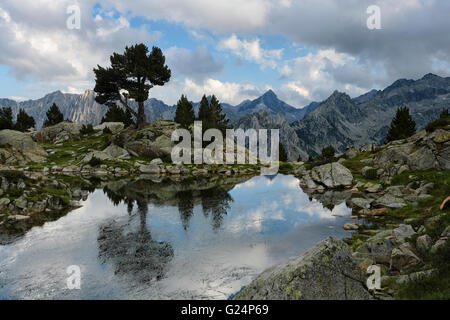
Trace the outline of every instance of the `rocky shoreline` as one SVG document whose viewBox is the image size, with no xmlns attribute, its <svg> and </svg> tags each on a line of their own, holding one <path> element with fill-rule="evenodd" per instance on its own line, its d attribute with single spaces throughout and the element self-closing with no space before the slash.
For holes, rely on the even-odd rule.
<svg viewBox="0 0 450 320">
<path fill-rule="evenodd" d="M 431 281 L 448 299 L 448 288 L 440 289 L 440 284 L 435 284 L 436 277 L 443 279 L 444 285 L 448 283 L 450 222 L 446 204 L 442 201 L 450 195 L 450 132 L 448 127 L 429 132 L 423 130 L 410 138 L 379 147 L 370 145 L 360 149 L 351 148 L 328 163 L 317 165 L 313 163 L 280 163 L 280 172 L 298 177 L 300 186 L 307 194 L 329 208 L 344 202 L 353 210 L 351 218 L 358 220 L 343 227 L 352 234 L 344 242 L 331 239 L 325 240 L 300 258 L 265 272 L 234 298 L 239 299 L 326 299 L 411 298 L 411 286 L 420 286 Z M 122 124 L 108 123 L 88 134 L 83 134 L 79 125 L 65 122 L 38 132 L 22 133 L 10 130 L 0 130 L 0 235 L 22 234 L 31 227 L 54 219 L 79 206 L 79 200 L 85 199 L 95 188 L 109 184 L 110 188 L 142 179 L 159 183 L 165 179 L 180 182 L 206 184 L 221 178 L 244 180 L 260 173 L 259 165 L 172 165 L 167 159 L 171 149 L 170 132 L 178 126 L 170 121 L 158 121 L 139 131 L 123 128 Z M 369 293 L 364 282 L 368 266 L 376 265 L 381 268 L 381 288 Z M 345 261 L 339 272 L 329 269 L 326 265 L 338 266 Z M 338 277 L 340 285 L 334 287 L 330 282 L 331 277 Z M 362 274 L 351 280 L 345 275 Z M 358 288 L 349 292 L 345 288 Z"/>
<path fill-rule="evenodd" d="M 346 223 L 343 228 L 352 232 L 351 236 L 343 241 L 328 239 L 321 242 L 302 256 L 267 270 L 236 295 L 234 299 L 428 299 L 448 299 L 450 260 L 450 219 L 448 214 L 450 187 L 450 132 L 447 128 L 428 133 L 424 130 L 406 140 L 395 141 L 383 147 L 368 146 L 358 150 L 351 148 L 335 162 L 308 168 L 308 164 L 295 169 L 294 173 L 300 180 L 300 185 L 305 192 L 325 205 L 331 207 L 345 201 L 348 207 L 352 208 L 352 218 L 365 223 Z M 377 265 L 381 271 L 380 288 L 369 291 L 366 285 L 368 267 Z"/>
</svg>

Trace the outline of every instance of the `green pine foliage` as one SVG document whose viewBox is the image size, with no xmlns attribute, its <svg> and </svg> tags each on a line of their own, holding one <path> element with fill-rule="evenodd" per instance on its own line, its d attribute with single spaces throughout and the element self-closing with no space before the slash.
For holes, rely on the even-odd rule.
<svg viewBox="0 0 450 320">
<path fill-rule="evenodd" d="M 85 135 L 89 135 L 95 133 L 95 131 L 92 124 L 85 125 L 83 124 L 80 130 L 80 134 Z"/>
<path fill-rule="evenodd" d="M 335 155 L 335 149 L 331 145 L 322 149 L 322 158 L 327 159 L 333 158 Z"/>
<path fill-rule="evenodd" d="M 35 122 L 34 118 L 30 116 L 22 109 L 21 108 L 17 116 L 17 120 L 15 125 L 13 129 L 24 132 L 29 129 L 35 127 Z"/>
<path fill-rule="evenodd" d="M 191 125 L 192 125 L 195 119 L 195 113 L 192 105 L 189 101 L 185 95 L 182 95 L 180 99 L 177 103 L 177 107 L 175 115 L 174 121 L 180 124 L 182 127 L 187 129 Z"/>
<path fill-rule="evenodd" d="M 123 109 L 116 104 L 113 104 L 108 110 L 103 118 L 102 117 L 101 123 L 108 122 L 120 122 L 124 123 L 125 128 L 136 125 L 135 124 L 131 113 L 128 109 L 126 110 Z"/>
<path fill-rule="evenodd" d="M 407 138 L 415 134 L 416 124 L 409 113 L 409 108 L 405 107 L 399 107 L 397 112 L 391 123 L 386 140 L 388 142 Z"/>
<path fill-rule="evenodd" d="M 97 66 L 94 70 L 96 80 L 96 84 L 94 90 L 97 94 L 95 101 L 110 107 L 118 101 L 125 108 L 129 110 L 132 115 L 136 120 L 136 125 L 139 130 L 147 123 L 144 106 L 144 102 L 148 99 L 150 89 L 156 86 L 162 86 L 170 80 L 171 76 L 171 71 L 165 63 L 165 57 L 160 48 L 154 46 L 150 52 L 146 45 L 142 43 L 125 48 L 124 54 L 114 53 L 110 56 L 110 67 L 105 67 Z M 129 102 L 130 98 L 138 104 L 137 110 L 130 106 Z"/>
<path fill-rule="evenodd" d="M 286 162 L 288 161 L 288 157 L 286 152 L 282 144 L 280 142 L 279 144 L 279 161 Z"/>
<path fill-rule="evenodd" d="M 11 107 L 7 107 L 9 108 L 4 108 L 0 109 L 0 130 L 7 129 L 13 129 L 14 124 L 13 123 L 12 115 L 12 111 Z"/>
<path fill-rule="evenodd" d="M 211 99 L 210 105 L 210 109 L 212 118 L 213 127 L 219 130 L 223 133 L 225 133 L 226 129 L 230 128 L 229 121 L 229 119 L 226 119 L 226 115 L 223 112 L 223 110 L 220 103 L 218 99 L 213 95 Z"/>
<path fill-rule="evenodd" d="M 226 119 L 226 115 L 224 114 L 220 103 L 218 99 L 214 95 L 212 95 L 210 103 L 204 94 L 201 101 L 199 111 L 198 120 L 202 121 L 202 126 L 203 132 L 211 128 L 219 129 L 224 135 L 226 130 L 227 129 L 232 127 L 229 124 L 229 119 Z"/>
<path fill-rule="evenodd" d="M 64 121 L 64 117 L 57 105 L 54 102 L 52 105 L 46 113 L 47 118 L 44 123 L 44 127 L 47 127 L 52 126 Z"/>
<path fill-rule="evenodd" d="M 441 128 L 445 128 L 450 125 L 450 116 L 448 110 L 449 109 L 444 109 L 438 119 L 434 121 L 429 123 L 425 128 L 428 133 L 434 132 L 437 129 Z"/>
<path fill-rule="evenodd" d="M 16 123 L 14 125 L 13 119 L 12 110 L 11 106 L 6 108 L 0 108 L 0 130 L 7 129 L 15 130 L 19 131 L 24 132 L 30 128 L 32 128 L 35 126 L 35 122 L 34 118 L 30 116 L 26 113 L 24 109 L 20 109 L 18 114 Z"/>
</svg>

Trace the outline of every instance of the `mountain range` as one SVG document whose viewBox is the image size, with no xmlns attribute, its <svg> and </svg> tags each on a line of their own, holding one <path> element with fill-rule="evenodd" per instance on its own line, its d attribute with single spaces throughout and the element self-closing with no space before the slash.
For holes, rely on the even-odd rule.
<svg viewBox="0 0 450 320">
<path fill-rule="evenodd" d="M 422 129 L 428 123 L 438 118 L 443 109 L 450 107 L 450 77 L 445 78 L 432 74 L 428 74 L 418 80 L 412 80 L 402 79 L 398 80 L 383 90 L 373 90 L 359 97 L 352 99 L 347 94 L 336 91 L 327 99 L 302 119 L 291 123 L 291 127 L 295 130 L 300 140 L 302 150 L 313 155 L 319 154 L 324 146 L 332 145 L 339 152 L 344 152 L 347 146 L 360 147 L 371 143 L 376 144 L 382 144 L 385 140 L 391 121 L 399 107 L 407 106 L 413 119 L 416 123 L 416 130 Z"/>
<path fill-rule="evenodd" d="M 390 123 L 398 107 L 407 105 L 419 129 L 438 117 L 443 108 L 448 108 L 450 104 L 450 79 L 427 73 L 423 78 L 416 80 L 399 79 L 383 90 L 373 90 L 353 99 L 345 93 L 336 91 L 328 98 L 322 102 L 313 102 L 300 110 L 280 100 L 271 89 L 255 100 L 246 100 L 235 106 L 222 102 L 222 109 L 232 124 L 243 129 L 253 128 L 280 129 L 281 135 L 280 139 L 285 147 L 290 160 L 297 160 L 300 155 L 304 160 L 308 154 L 319 155 L 323 147 L 331 145 L 339 152 L 344 152 L 349 145 L 359 147 L 370 143 L 379 144 L 384 142 Z M 10 99 L 0 99 L 0 107 L 11 107 L 15 116 L 21 108 L 35 118 L 37 128 L 41 127 L 46 117 L 46 112 L 52 103 L 56 103 L 66 119 L 83 124 L 98 124 L 108 108 L 95 102 L 95 93 L 89 89 L 83 94 L 71 94 L 58 91 L 49 94 L 39 99 L 18 102 Z M 176 105 L 171 106 L 158 99 L 150 98 L 144 104 L 148 122 L 163 119 L 174 119 Z M 200 102 L 193 102 L 194 109 L 197 114 Z"/>
</svg>

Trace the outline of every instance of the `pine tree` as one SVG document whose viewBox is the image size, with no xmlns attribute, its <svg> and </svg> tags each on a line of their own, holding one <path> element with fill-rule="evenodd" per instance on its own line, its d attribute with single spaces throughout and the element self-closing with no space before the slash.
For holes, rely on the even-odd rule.
<svg viewBox="0 0 450 320">
<path fill-rule="evenodd" d="M 51 107 L 49 109 L 46 114 L 47 118 L 44 123 L 44 127 L 47 127 L 52 126 L 64 121 L 64 117 L 62 113 L 60 111 L 58 107 L 54 102 Z"/>
<path fill-rule="evenodd" d="M 136 118 L 137 127 L 140 129 L 147 123 L 144 106 L 144 102 L 148 99 L 150 89 L 156 86 L 162 86 L 170 80 L 171 76 L 171 71 L 165 63 L 165 57 L 160 48 L 154 46 L 150 52 L 146 45 L 142 43 L 125 48 L 124 54 L 113 53 L 110 57 L 111 67 L 102 68 L 100 65 L 93 69 L 96 77 L 96 84 L 94 90 L 97 94 L 95 101 L 110 107 L 118 101 Z M 137 111 L 128 104 L 130 98 L 137 102 L 138 106 Z"/>
<path fill-rule="evenodd" d="M 15 126 L 14 125 L 15 130 L 21 131 L 24 132 L 30 128 L 34 128 L 35 124 L 35 122 L 34 118 L 30 116 L 22 109 L 21 108 L 17 116 L 17 120 Z"/>
<path fill-rule="evenodd" d="M 279 145 L 279 161 L 287 162 L 288 161 L 288 157 L 283 145 L 280 142 Z"/>
<path fill-rule="evenodd" d="M 174 121 L 178 123 L 184 128 L 189 128 L 190 125 L 192 125 L 195 119 L 195 115 L 194 110 L 192 105 L 188 100 L 186 96 L 182 95 L 180 99 L 177 103 L 177 108 L 175 116 Z"/>
<path fill-rule="evenodd" d="M 130 125 L 134 125 L 134 122 L 131 113 L 128 109 L 124 110 L 116 104 L 113 104 L 108 110 L 103 118 L 102 117 L 101 123 L 108 122 L 123 122 L 125 127 L 129 127 Z"/>
<path fill-rule="evenodd" d="M 210 122 L 211 120 L 211 111 L 209 102 L 205 94 L 202 98 L 201 100 L 198 115 L 198 120 L 202 121 L 202 125 L 206 125 L 206 122 Z"/>
<path fill-rule="evenodd" d="M 218 99 L 213 95 L 211 99 L 210 106 L 210 110 L 212 119 L 212 123 L 213 127 L 225 133 L 226 129 L 230 128 L 229 121 L 229 119 L 226 119 L 226 114 L 224 114 L 222 108 Z"/>
<path fill-rule="evenodd" d="M 13 129 L 12 110 L 11 106 L 6 108 L 1 108 L 0 111 L 0 130 L 7 129 Z"/>
<path fill-rule="evenodd" d="M 325 159 L 330 159 L 334 157 L 335 155 L 335 149 L 331 145 L 322 149 L 322 157 Z"/>
<path fill-rule="evenodd" d="M 413 135 L 415 132 L 416 123 L 413 120 L 409 113 L 409 108 L 405 107 L 401 107 L 397 109 L 397 112 L 391 123 L 386 140 L 388 142 L 396 140 L 405 139 Z"/>
</svg>

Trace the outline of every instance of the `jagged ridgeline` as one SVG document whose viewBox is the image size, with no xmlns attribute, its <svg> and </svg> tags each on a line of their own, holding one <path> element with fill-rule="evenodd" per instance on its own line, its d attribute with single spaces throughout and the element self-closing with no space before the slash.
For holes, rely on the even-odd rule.
<svg viewBox="0 0 450 320">
<path fill-rule="evenodd" d="M 238 105 L 234 106 L 221 102 L 223 111 L 234 126 L 246 129 L 251 128 L 280 129 L 280 138 L 290 161 L 296 160 L 300 157 L 306 160 L 308 154 L 315 155 L 320 154 L 322 149 L 331 144 L 339 154 L 349 146 L 360 147 L 369 144 L 380 144 L 384 142 L 392 119 L 399 107 L 407 106 L 418 131 L 428 123 L 438 118 L 443 108 L 448 108 L 448 100 L 450 92 L 450 79 L 429 74 L 418 80 L 398 80 L 384 90 L 373 90 L 361 96 L 353 98 L 344 93 L 335 91 L 328 99 L 320 103 L 314 102 L 300 110 L 282 101 L 270 90 L 257 99 L 244 101 Z M 45 120 L 48 108 L 55 102 L 64 115 L 64 118 L 80 124 L 99 124 L 108 108 L 95 102 L 95 93 L 89 90 L 82 94 L 69 94 L 58 91 L 51 93 L 40 99 L 19 102 L 8 99 L 0 99 L 0 107 L 12 107 L 14 118 L 21 108 L 36 120 L 36 128 L 40 128 Z M 174 119 L 176 108 L 151 97 L 144 104 L 147 121 L 168 120 Z M 193 102 L 195 114 L 198 114 L 200 102 Z"/>
</svg>

